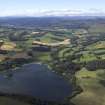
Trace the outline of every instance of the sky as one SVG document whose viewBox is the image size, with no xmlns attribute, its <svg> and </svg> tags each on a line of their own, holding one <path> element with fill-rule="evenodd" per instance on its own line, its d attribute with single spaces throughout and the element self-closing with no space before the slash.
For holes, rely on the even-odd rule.
<svg viewBox="0 0 105 105">
<path fill-rule="evenodd" d="M 104 12 L 105 10 L 105 0 L 0 0 L 0 16 L 18 15 L 33 15 L 31 14 L 36 13 L 38 15 L 39 15 L 38 13 L 41 12 L 41 14 L 44 10 L 44 12 L 47 11 L 55 11 L 70 10 L 77 10 L 90 11 L 91 13 L 91 10 L 95 11 Z"/>
</svg>

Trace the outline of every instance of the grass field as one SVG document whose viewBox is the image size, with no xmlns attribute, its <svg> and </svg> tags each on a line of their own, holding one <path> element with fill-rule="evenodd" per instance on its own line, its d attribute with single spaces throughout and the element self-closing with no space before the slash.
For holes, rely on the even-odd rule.
<svg viewBox="0 0 105 105">
<path fill-rule="evenodd" d="M 98 42 L 88 46 L 87 48 L 90 49 L 104 49 L 105 47 L 105 41 L 100 41 Z"/>
<path fill-rule="evenodd" d="M 43 53 L 39 52 L 38 57 L 38 59 L 42 62 L 50 61 L 51 59 L 50 53 L 49 52 L 47 53 L 48 52 Z"/>
<path fill-rule="evenodd" d="M 95 23 L 97 24 L 91 25 L 91 26 L 88 30 L 89 33 L 104 33 L 105 31 L 105 24 L 101 24 Z"/>
<path fill-rule="evenodd" d="M 93 54 L 83 54 L 83 55 L 82 57 L 81 55 L 80 62 L 86 62 L 90 61 L 95 60 L 97 59 L 95 55 Z"/>
<path fill-rule="evenodd" d="M 85 70 L 87 69 L 82 69 L 81 71 L 77 72 L 76 76 L 77 78 L 77 83 L 82 87 L 83 91 L 83 92 L 72 99 L 72 102 L 77 105 L 105 105 L 105 87 L 102 85 L 101 85 L 99 81 L 102 79 L 103 81 L 105 78 L 105 76 L 99 76 L 99 74 L 104 74 L 105 72 L 104 70 L 90 71 Z"/>
<path fill-rule="evenodd" d="M 1 96 L 0 99 L 0 105 L 31 105 L 23 102 L 21 102 L 17 100 L 16 100 L 6 97 Z"/>
</svg>

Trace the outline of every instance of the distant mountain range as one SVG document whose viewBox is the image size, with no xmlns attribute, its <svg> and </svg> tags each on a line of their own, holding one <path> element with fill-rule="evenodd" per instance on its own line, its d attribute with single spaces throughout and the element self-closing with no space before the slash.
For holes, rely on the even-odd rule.
<svg viewBox="0 0 105 105">
<path fill-rule="evenodd" d="M 94 24 L 94 22 L 96 22 L 105 23 L 105 16 L 99 16 L 101 17 L 97 16 L 99 17 L 95 16 L 64 16 L 66 15 L 59 16 L 61 15 L 57 16 L 53 15 L 52 17 L 51 15 L 47 17 L 46 16 L 42 17 L 35 17 L 21 16 L 17 17 L 17 16 L 4 17 L 0 17 L 0 26 L 12 27 L 15 28 L 13 27 L 20 28 L 33 28 L 42 29 L 40 28 L 44 29 L 44 28 L 46 29 L 55 27 L 59 27 L 74 28 L 72 27 L 76 28 L 81 27 L 81 24 L 84 28 L 85 24 L 86 24 L 91 22 L 92 19 L 92 24 Z"/>
</svg>

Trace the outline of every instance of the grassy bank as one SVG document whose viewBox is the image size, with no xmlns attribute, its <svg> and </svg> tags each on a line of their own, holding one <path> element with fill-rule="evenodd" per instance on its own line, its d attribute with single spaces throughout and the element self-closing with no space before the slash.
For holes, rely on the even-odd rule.
<svg viewBox="0 0 105 105">
<path fill-rule="evenodd" d="M 83 92 L 82 93 L 77 95 L 77 96 L 72 99 L 72 102 L 76 105 L 105 105 L 105 88 L 101 83 L 100 85 L 100 80 L 105 80 L 105 77 L 100 75 L 105 73 L 105 72 L 104 70 L 90 71 L 85 70 L 87 69 L 82 69 L 82 70 L 76 73 L 77 81 L 77 82 L 81 87 L 83 90 Z"/>
</svg>

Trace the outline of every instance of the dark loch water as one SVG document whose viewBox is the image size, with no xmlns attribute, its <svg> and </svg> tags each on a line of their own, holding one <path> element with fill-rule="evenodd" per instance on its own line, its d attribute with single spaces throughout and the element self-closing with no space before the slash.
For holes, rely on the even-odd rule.
<svg viewBox="0 0 105 105">
<path fill-rule="evenodd" d="M 24 66 L 20 69 L 13 71 L 8 74 L 7 72 L 3 73 L 0 74 L 0 91 L 5 93 L 12 94 L 10 93 L 21 95 L 31 96 L 36 97 L 43 100 L 54 101 L 58 101 L 62 100 L 72 93 L 72 88 L 71 84 L 66 81 L 60 76 L 50 71 L 47 66 L 39 64 L 29 64 Z"/>
</svg>

